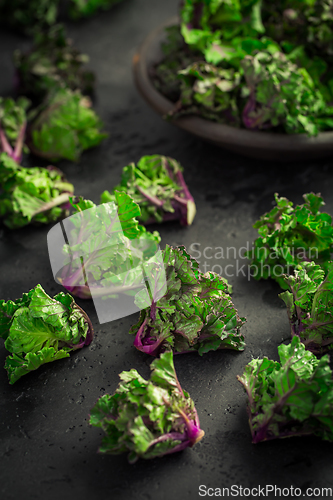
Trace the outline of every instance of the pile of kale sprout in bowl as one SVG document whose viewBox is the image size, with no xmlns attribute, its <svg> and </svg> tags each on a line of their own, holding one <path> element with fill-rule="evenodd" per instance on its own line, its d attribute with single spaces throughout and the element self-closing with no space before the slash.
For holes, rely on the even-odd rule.
<svg viewBox="0 0 333 500">
<path fill-rule="evenodd" d="M 145 55 L 140 51 L 134 62 L 137 66 L 144 63 L 138 59 L 145 57 L 152 94 L 157 93 L 165 99 L 151 103 L 160 113 L 163 107 L 162 103 L 168 101 L 169 107 L 164 107 L 164 117 L 177 124 L 183 122 L 183 127 L 210 140 L 209 133 L 213 142 L 219 142 L 213 124 L 219 124 L 221 132 L 232 129 L 242 144 L 250 147 L 255 135 L 265 137 L 264 142 L 257 144 L 259 149 L 272 148 L 275 155 L 278 148 L 276 138 L 285 153 L 301 152 L 333 153 L 333 0 L 282 0 L 278 2 L 267 0 L 182 0 L 179 21 L 162 29 L 163 40 L 159 39 L 159 48 L 163 55 L 157 60 L 148 62 L 150 46 L 157 42 L 152 35 L 146 41 Z M 204 121 L 209 131 L 202 134 L 189 125 L 188 116 L 196 118 L 196 125 Z M 135 69 L 136 79 L 139 89 L 149 102 L 154 99 L 144 95 L 143 83 L 138 75 L 140 71 Z M 233 138 L 229 131 L 229 139 L 233 142 Z M 247 133 L 255 131 L 261 134 Z"/>
</svg>

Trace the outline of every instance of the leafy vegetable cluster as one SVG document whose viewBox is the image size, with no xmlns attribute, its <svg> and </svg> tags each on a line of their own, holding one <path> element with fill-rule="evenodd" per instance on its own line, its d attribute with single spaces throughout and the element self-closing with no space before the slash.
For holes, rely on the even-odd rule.
<svg viewBox="0 0 333 500">
<path fill-rule="evenodd" d="M 22 160 L 23 152 L 27 153 L 32 152 L 36 155 L 51 161 L 57 161 L 64 159 L 78 161 L 83 151 L 98 145 L 109 135 L 100 131 L 102 122 L 91 107 L 91 102 L 89 98 L 82 95 L 79 90 L 73 91 L 66 87 L 60 87 L 56 90 L 50 91 L 40 105 L 26 113 L 31 103 L 26 97 L 20 97 L 16 102 L 10 98 L 5 99 L 0 97 L 0 151 L 5 152 L 19 164 Z"/>
<path fill-rule="evenodd" d="M 54 24 L 55 24 L 57 17 L 59 0 L 0 0 L 0 18 L 2 23 L 13 28 L 18 29 L 30 35 L 34 33 L 34 29 L 38 26 L 45 29 Z"/>
<path fill-rule="evenodd" d="M 121 292 L 125 288 L 128 294 L 135 294 L 141 286 L 142 276 L 141 263 L 153 256 L 157 250 L 160 237 L 157 231 L 150 233 L 144 227 L 139 225 L 136 217 L 140 215 L 140 208 L 127 193 L 115 191 L 115 202 L 106 203 L 96 206 L 92 201 L 79 198 L 70 199 L 70 202 L 75 209 L 74 214 L 70 219 L 73 227 L 70 232 L 69 242 L 63 249 L 68 262 L 63 268 L 58 280 L 71 293 L 82 298 L 89 298 L 93 295 L 107 297 Z M 84 260 L 84 275 L 82 262 Z"/>
<path fill-rule="evenodd" d="M 188 189 L 182 174 L 183 169 L 177 161 L 171 158 L 159 155 L 143 156 L 136 165 L 132 163 L 123 169 L 121 181 L 120 185 L 116 186 L 113 191 L 125 192 L 133 198 L 134 202 L 139 205 L 141 212 L 139 219 L 142 223 L 147 224 L 154 222 L 162 222 L 168 220 L 179 220 L 182 225 L 190 225 L 194 218 L 196 211 L 194 200 Z M 101 196 L 101 203 L 115 201 L 115 195 L 106 190 Z"/>
<path fill-rule="evenodd" d="M 33 221 L 37 223 L 49 223 L 67 215 L 69 206 L 69 198 L 74 190 L 73 185 L 67 182 L 62 172 L 58 169 L 51 166 L 47 168 L 25 168 L 19 165 L 10 157 L 5 153 L 1 153 L 0 158 L 0 216 L 3 220 L 4 224 L 11 229 L 18 228 L 26 225 Z"/>
<path fill-rule="evenodd" d="M 12 155 L 8 147 L 4 150 L 18 161 L 16 152 L 25 141 L 33 153 L 51 161 L 63 159 L 78 161 L 83 151 L 98 145 L 108 135 L 101 132 L 102 122 L 91 107 L 91 101 L 86 95 L 92 93 L 95 79 L 94 74 L 81 66 L 89 60 L 87 55 L 82 54 L 72 46 L 71 40 L 66 37 L 64 25 L 54 25 L 50 21 L 51 27 L 36 26 L 34 32 L 34 44 L 31 50 L 26 53 L 16 50 L 14 54 L 14 64 L 16 68 L 16 89 L 19 93 L 27 95 L 32 99 L 35 108 L 29 110 L 28 117 L 24 114 L 31 103 L 26 98 L 21 98 L 16 104 L 7 99 L 7 104 L 0 116 L 3 121 L 18 120 L 18 111 L 21 107 L 19 119 L 21 128 L 17 146 Z M 28 120 L 27 135 L 25 133 Z"/>
<path fill-rule="evenodd" d="M 273 6 L 270 2 L 264 2 L 262 13 L 264 23 L 267 28 L 267 35 L 281 42 L 285 41 L 291 44 L 295 44 L 306 45 L 310 54 L 316 54 L 320 53 L 323 57 L 330 57 L 333 53 L 333 33 L 332 29 L 333 13 L 331 0 L 284 0 Z"/>
<path fill-rule="evenodd" d="M 333 249 L 333 234 L 332 219 L 330 215 L 318 210 L 324 205 L 323 198 L 318 194 L 311 193 L 303 195 L 305 203 L 294 207 L 292 202 L 275 194 L 276 206 L 269 212 L 265 214 L 252 226 L 258 230 L 259 236 L 255 241 L 253 249 L 247 253 L 248 258 L 252 259 L 251 265 L 253 277 L 258 280 L 262 278 L 266 279 L 270 277 L 277 281 L 283 289 L 288 288 L 282 274 L 290 274 L 297 264 L 304 261 L 314 261 L 322 266 L 326 271 Z"/>
<path fill-rule="evenodd" d="M 303 67 L 299 67 L 288 59 L 282 52 L 276 52 L 272 54 L 265 52 L 259 52 L 253 56 L 245 56 L 241 62 L 241 66 L 247 87 L 243 89 L 242 94 L 247 100 L 242 112 L 242 121 L 247 129 L 268 129 L 272 127 L 283 127 L 288 134 L 305 133 L 313 136 L 318 134 L 319 130 L 325 130 L 333 127 L 333 106 L 328 106 L 321 91 L 317 88 L 307 70 Z"/>
<path fill-rule="evenodd" d="M 27 110 L 30 105 L 30 101 L 24 97 L 20 97 L 16 102 L 10 98 L 4 98 L 0 97 L 0 152 L 5 152 L 14 160 L 18 163 L 20 163 L 22 159 L 22 153 L 28 153 L 29 151 L 28 147 L 24 144 L 27 124 Z"/>
<path fill-rule="evenodd" d="M 92 325 L 86 313 L 78 306 L 70 295 L 61 292 L 52 299 L 43 289 L 40 284 L 15 301 L 8 301 L 0 300 L 0 335 L 5 341 L 5 347 L 11 354 L 6 358 L 5 367 L 11 384 L 15 383 L 19 378 L 47 363 L 68 357 L 70 352 L 91 343 L 93 336 L 93 330 Z"/>
<path fill-rule="evenodd" d="M 60 13 L 67 13 L 71 19 L 77 19 L 87 17 L 101 10 L 106 10 L 122 0 L 27 0 L 0 0 L 0 19 L 2 23 L 24 32 L 29 35 L 34 33 L 37 28 L 47 28 L 55 24 L 58 18 Z"/>
<path fill-rule="evenodd" d="M 289 289 L 279 295 L 286 305 L 291 328 L 291 337 L 298 336 L 307 349 L 316 354 L 321 354 L 333 348 L 333 315 L 332 311 L 333 305 L 333 262 L 328 264 L 326 278 L 324 270 L 313 262 L 305 262 L 295 267 L 294 275 L 284 276 L 284 280 Z"/>
<path fill-rule="evenodd" d="M 170 116 L 176 118 L 185 114 L 195 114 L 214 121 L 255 130 L 270 130 L 292 134 L 304 133 L 314 137 L 318 132 L 333 129 L 333 8 L 329 0 L 283 1 L 277 6 L 266 0 L 183 0 L 180 11 L 181 26 L 169 28 L 167 41 L 162 48 L 166 56 L 155 68 L 154 83 L 162 93 L 177 103 Z"/>
<path fill-rule="evenodd" d="M 215 63 L 234 57 L 235 53 L 243 41 L 256 44 L 258 49 L 261 41 L 265 43 L 269 40 L 278 45 L 285 51 L 289 51 L 296 46 L 304 46 L 310 55 L 319 55 L 324 58 L 332 56 L 333 50 L 333 17 L 331 0 L 283 0 L 276 5 L 267 0 L 231 0 L 227 2 L 223 0 L 186 0 L 182 3 L 180 11 L 181 23 L 181 32 L 186 43 L 191 47 L 198 48 L 204 55 L 207 61 Z"/>
<path fill-rule="evenodd" d="M 192 48 L 196 48 L 204 54 L 206 60 L 215 64 L 226 58 L 228 59 L 234 51 L 232 44 L 235 39 L 238 41 L 244 38 L 254 39 L 265 31 L 261 18 L 261 12 L 262 0 L 232 0 L 227 2 L 224 0 L 185 0 L 181 6 L 180 12 L 181 20 L 181 32 L 186 43 Z"/>
<path fill-rule="evenodd" d="M 153 282 L 150 286 L 150 292 L 143 290 L 136 294 L 135 302 L 141 310 L 139 322 L 131 327 L 130 333 L 136 335 L 134 343 L 136 348 L 146 353 L 156 356 L 165 351 L 172 350 L 176 353 L 196 351 L 201 355 L 210 350 L 225 349 L 243 350 L 245 345 L 243 337 L 240 332 L 240 327 L 245 323 L 245 318 L 240 318 L 228 294 L 231 290 L 226 281 L 216 273 L 208 272 L 204 274 L 200 271 L 198 262 L 189 255 L 183 246 L 175 248 L 166 245 L 163 255 L 163 262 L 159 265 L 151 264 L 150 276 L 154 276 Z"/>
<path fill-rule="evenodd" d="M 71 3 L 69 7 L 69 14 L 72 19 L 86 18 L 94 14 L 99 11 L 104 11 L 109 9 L 122 0 L 71 0 Z"/>
<path fill-rule="evenodd" d="M 89 61 L 89 56 L 82 54 L 72 46 L 72 41 L 66 37 L 65 31 L 63 25 L 54 25 L 48 30 L 36 31 L 34 38 L 34 44 L 30 52 L 24 53 L 18 49 L 14 53 L 14 63 L 17 73 L 17 89 L 21 94 L 29 96 L 39 103 L 50 93 L 60 88 L 67 88 L 73 90 L 80 90 L 84 95 L 92 93 L 95 78 L 93 73 L 82 68 L 83 64 Z"/>
<path fill-rule="evenodd" d="M 182 246 L 158 252 L 159 234 L 147 232 L 137 219 L 145 224 L 174 220 L 189 226 L 195 217 L 196 206 L 182 175 L 182 167 L 176 160 L 160 155 L 146 156 L 124 168 L 120 185 L 101 195 L 101 205 L 71 195 L 74 189 L 56 167 L 26 169 L 20 165 L 23 154 L 30 151 L 53 162 L 62 159 L 78 161 L 83 151 L 99 144 L 106 136 L 86 94 L 93 92 L 94 75 L 82 67 L 88 58 L 70 45 L 62 25 L 54 25 L 64 5 L 72 19 L 89 16 L 100 9 L 107 9 L 120 0 L 30 0 L 0 0 L 0 21 L 35 35 L 33 49 L 28 53 L 15 52 L 18 91 L 29 96 L 36 107 L 24 96 L 17 100 L 0 98 L 0 216 L 9 228 L 21 227 L 31 222 L 48 223 L 67 215 L 71 204 L 75 213 L 66 223 L 69 230 L 63 251 L 65 263 L 56 279 L 68 290 L 81 298 L 118 298 L 121 292 L 131 296 L 141 312 L 138 322 L 131 329 L 136 349 L 159 358 L 152 363 L 151 379 L 144 380 L 135 369 L 120 374 L 121 381 L 114 395 L 103 395 L 91 411 L 90 423 L 106 432 L 99 451 L 112 454 L 128 453 L 131 464 L 140 457 L 148 459 L 179 451 L 196 444 L 204 436 L 193 401 L 178 383 L 172 354 L 196 351 L 200 354 L 219 349 L 244 350 L 245 342 L 240 330 L 246 318 L 240 318 L 230 298 L 231 286 L 215 272 L 201 273 L 198 264 Z M 183 0 L 180 10 L 181 26 L 168 28 L 163 60 L 155 69 L 155 86 L 176 103 L 170 118 L 193 113 L 213 121 L 256 130 L 273 130 L 312 136 L 333 128 L 333 0 L 282 0 L 277 6 L 266 0 Z M 333 346 L 333 261 L 333 231 L 331 215 L 318 211 L 324 203 L 319 194 L 304 194 L 304 204 L 294 207 L 292 202 L 275 194 L 276 206 L 253 225 L 260 232 L 250 256 L 255 279 L 273 277 L 286 291 L 279 296 L 286 304 L 291 327 L 292 344 L 279 346 L 280 363 L 266 359 L 252 359 L 239 379 L 249 396 L 248 410 L 253 443 L 288 436 L 314 434 L 326 440 L 333 441 L 333 380 L 327 354 L 319 360 L 313 355 L 327 353 Z M 68 357 L 70 352 L 91 343 L 94 329 L 88 317 L 69 294 L 60 293 L 51 299 L 39 284 L 16 301 L 0 300 L 0 333 L 10 354 L 5 364 L 10 384 L 46 363 Z"/>
<path fill-rule="evenodd" d="M 200 429 L 199 419 L 193 402 L 188 393 L 181 388 L 174 368 L 172 352 L 163 354 L 151 364 L 152 373 L 149 381 L 141 377 L 139 373 L 134 369 L 120 373 L 121 381 L 114 395 L 105 395 L 101 397 L 91 411 L 90 422 L 93 426 L 102 428 L 106 433 L 99 451 L 103 453 L 118 454 L 129 452 L 128 458 L 130 463 L 134 463 L 139 457 L 148 459 L 176 452 L 192 446 L 202 439 L 204 431 Z"/>
<path fill-rule="evenodd" d="M 81 66 L 90 59 L 73 47 L 70 39 L 66 38 L 64 26 L 55 24 L 60 6 L 60 0 L 25 1 L 19 0 L 8 1 L 0 0 L 0 20 L 12 26 L 19 26 L 34 36 L 34 46 L 26 54 L 17 49 L 14 54 L 14 64 L 16 68 L 15 88 L 18 92 L 31 98 L 35 108 L 26 113 L 32 103 L 22 96 L 16 103 L 10 99 L 0 99 L 0 151 L 6 152 L 19 164 L 22 159 L 22 149 L 26 152 L 30 150 L 35 154 L 51 161 L 63 159 L 78 161 L 82 152 L 87 149 L 98 145 L 108 135 L 101 132 L 102 122 L 91 107 L 91 100 L 85 96 L 92 93 L 95 79 L 94 74 Z M 77 16 L 81 13 L 87 15 L 100 7 L 106 8 L 115 2 L 111 0 L 72 0 L 71 12 Z"/>
<path fill-rule="evenodd" d="M 232 123 L 236 125 L 240 123 L 237 106 L 237 92 L 240 81 L 240 74 L 232 68 L 228 69 L 220 68 L 201 60 L 190 65 L 185 69 L 179 71 L 178 76 L 181 81 L 180 86 L 180 98 L 175 108 L 170 112 L 168 116 L 173 117 L 179 117 L 190 113 L 199 114 L 203 117 L 209 120 L 221 122 Z"/>
<path fill-rule="evenodd" d="M 333 406 L 333 381 L 332 372 L 329 366 L 329 358 L 327 354 L 319 360 L 310 351 L 306 350 L 296 335 L 290 345 L 280 345 L 278 348 L 280 363 L 270 360 L 266 356 L 262 359 L 253 359 L 246 367 L 243 375 L 238 377 L 248 396 L 248 411 L 253 443 L 278 438 L 313 434 L 329 441 L 333 441 L 333 422 L 332 418 Z"/>
<path fill-rule="evenodd" d="M 74 92 L 67 88 L 62 88 L 50 94 L 46 101 L 35 112 L 36 116 L 29 129 L 30 140 L 28 138 L 28 144 L 32 152 L 39 156 L 51 161 L 57 161 L 61 159 L 66 159 L 74 161 L 78 161 L 83 151 L 92 147 L 99 145 L 103 139 L 107 137 L 107 134 L 100 131 L 102 124 L 100 120 L 92 108 L 90 100 L 82 95 L 78 90 Z"/>
<path fill-rule="evenodd" d="M 193 62 L 202 60 L 202 55 L 199 50 L 190 49 L 188 45 L 185 43 L 178 26 L 170 26 L 165 29 L 166 40 L 162 42 L 161 47 L 163 54 L 163 60 L 156 66 L 155 66 L 153 74 L 155 87 L 164 95 L 174 102 L 178 100 L 181 88 L 181 82 L 178 76 L 179 71 L 185 69 L 193 63 Z"/>
</svg>

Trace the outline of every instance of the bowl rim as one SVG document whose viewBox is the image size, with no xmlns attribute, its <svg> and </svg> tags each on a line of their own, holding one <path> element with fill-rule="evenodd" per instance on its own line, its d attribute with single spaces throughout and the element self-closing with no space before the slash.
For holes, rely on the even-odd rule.
<svg viewBox="0 0 333 500">
<path fill-rule="evenodd" d="M 285 153 L 292 152 L 299 153 L 301 146 L 303 154 L 307 151 L 320 151 L 324 150 L 328 153 L 333 152 L 333 131 L 320 132 L 317 136 L 310 137 L 305 134 L 286 134 L 263 131 L 257 131 L 239 128 L 224 124 L 218 123 L 193 115 L 173 119 L 170 123 L 197 136 L 210 142 L 238 147 L 242 146 L 267 150 L 274 148 L 283 149 Z M 160 45 L 165 35 L 165 28 L 179 23 L 179 18 L 176 16 L 169 19 L 151 31 L 143 41 L 133 58 L 133 72 L 136 85 L 141 95 L 156 112 L 163 116 L 174 108 L 174 103 L 168 99 L 155 88 L 150 76 L 150 71 L 152 64 L 158 62 L 156 54 L 160 49 Z"/>
</svg>

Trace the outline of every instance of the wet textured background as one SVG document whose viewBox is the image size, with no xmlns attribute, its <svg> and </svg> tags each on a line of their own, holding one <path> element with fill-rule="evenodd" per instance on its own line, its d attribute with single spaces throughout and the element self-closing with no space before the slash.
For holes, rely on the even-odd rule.
<svg viewBox="0 0 333 500">
<path fill-rule="evenodd" d="M 92 345 L 66 359 L 45 366 L 9 387 L 5 370 L 0 371 L 1 396 L 0 401 L 0 488 L 2 500 L 16 499 L 20 496 L 29 499 L 74 499 L 174 500 L 199 498 L 199 484 L 220 488 L 234 485 L 249 487 L 270 484 L 282 487 L 333 487 L 332 444 L 313 438 L 295 438 L 252 445 L 246 413 L 246 397 L 235 377 L 253 357 L 267 356 L 277 360 L 277 345 L 290 336 L 285 307 L 277 296 L 279 288 L 275 283 L 250 281 L 243 275 L 245 260 L 236 261 L 232 253 L 225 259 L 199 259 L 201 266 L 231 265 L 229 280 L 234 289 L 233 299 L 241 315 L 248 318 L 243 330 L 247 345 L 243 353 L 217 351 L 200 356 L 189 354 L 176 357 L 175 364 L 180 382 L 194 399 L 205 435 L 204 439 L 192 449 L 163 458 L 129 465 L 125 456 L 103 456 L 96 453 L 103 433 L 88 426 L 88 414 L 98 397 L 106 392 L 113 393 L 118 384 L 118 373 L 135 367 L 143 376 L 148 377 L 151 358 L 135 350 L 132 337 L 127 333 L 136 315 L 99 326 L 92 302 L 77 301 L 86 309 L 95 327 L 96 336 Z M 298 164 L 277 164 L 249 159 L 204 143 L 162 121 L 139 97 L 132 81 L 131 60 L 137 46 L 151 30 L 176 12 L 178 0 L 126 0 L 111 11 L 80 23 L 67 25 L 76 46 L 91 57 L 90 67 L 97 73 L 96 108 L 111 135 L 98 149 L 84 153 L 80 164 L 65 162 L 59 164 L 78 193 L 98 203 L 101 192 L 119 182 L 122 167 L 144 155 L 157 153 L 175 157 L 185 167 L 185 178 L 197 204 L 197 216 L 192 227 L 185 229 L 175 223 L 159 226 L 163 244 L 194 246 L 202 251 L 206 247 L 240 248 L 252 243 L 257 233 L 251 226 L 263 212 L 271 209 L 274 191 L 300 204 L 304 192 L 321 192 L 325 199 L 327 212 L 333 213 L 333 180 L 331 160 Z M 0 297 L 6 299 L 18 297 L 39 283 L 52 295 L 62 289 L 53 280 L 47 253 L 46 238 L 49 227 L 28 227 L 14 232 L 0 227 Z M 11 56 L 14 48 L 28 48 L 31 41 L 2 30 L 0 34 L 0 86 L 2 95 L 11 94 L 13 75 Z M 4 364 L 6 351 L 0 346 L 0 365 Z"/>
</svg>

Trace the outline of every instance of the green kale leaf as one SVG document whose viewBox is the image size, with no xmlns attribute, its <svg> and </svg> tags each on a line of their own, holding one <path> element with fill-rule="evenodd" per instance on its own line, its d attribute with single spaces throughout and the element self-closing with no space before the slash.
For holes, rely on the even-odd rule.
<svg viewBox="0 0 333 500">
<path fill-rule="evenodd" d="M 321 128 L 320 120 L 333 119 L 333 107 L 327 105 L 321 92 L 315 85 L 310 75 L 304 67 L 298 67 L 293 63 L 281 52 L 270 54 L 266 52 L 259 52 L 253 56 L 247 55 L 241 62 L 246 82 L 246 87 L 242 89 L 248 97 L 242 113 L 242 119 L 246 128 L 258 130 L 276 127 L 280 127 L 288 134 L 305 133 L 311 136 L 316 136 Z"/>
<path fill-rule="evenodd" d="M 282 41 L 291 45 L 305 45 L 310 54 L 320 54 L 325 57 L 331 57 L 333 52 L 333 4 L 332 0 L 283 0 L 276 4 L 274 4 L 266 0 L 262 5 L 262 18 L 268 35 L 279 41 Z"/>
<path fill-rule="evenodd" d="M 137 165 L 133 163 L 124 167 L 120 185 L 116 186 L 113 191 L 125 192 L 133 198 L 134 202 L 139 205 L 141 212 L 139 219 L 143 224 L 148 224 L 154 222 L 162 222 L 168 220 L 180 220 L 181 225 L 190 225 L 195 217 L 196 209 L 194 200 L 189 191 L 182 174 L 183 169 L 177 161 L 171 158 L 159 155 L 154 155 L 150 156 L 145 156 L 140 159 Z M 115 201 L 115 195 L 106 190 L 101 196 L 101 203 Z"/>
<path fill-rule="evenodd" d="M 114 395 L 105 395 L 101 397 L 91 411 L 90 418 L 90 424 L 103 430 L 105 434 L 98 452 L 116 455 L 127 452 L 129 463 L 134 463 L 140 458 L 149 459 L 176 452 L 195 445 L 204 435 L 204 431 L 200 427 L 199 419 L 193 402 L 188 393 L 181 388 L 175 371 L 172 353 L 168 352 L 163 354 L 151 364 L 152 373 L 151 378 L 147 381 L 134 369 L 120 373 L 121 381 Z"/>
<path fill-rule="evenodd" d="M 332 312 L 333 304 L 333 262 L 329 263 L 326 270 L 327 272 L 326 278 L 324 270 L 313 262 L 304 262 L 296 266 L 293 275 L 284 275 L 284 280 L 289 289 L 279 295 L 286 305 L 291 328 L 291 337 L 298 336 L 305 347 L 315 354 L 322 354 L 333 348 L 333 316 Z"/>
<path fill-rule="evenodd" d="M 136 217 L 140 216 L 140 208 L 127 193 L 115 191 L 115 201 L 98 205 L 82 198 L 71 198 L 70 202 L 75 209 L 74 213 L 69 219 L 72 228 L 68 234 L 68 243 L 63 247 L 64 263 L 61 272 L 57 279 L 69 292 L 81 298 L 102 297 L 117 297 L 117 294 L 124 292 L 132 296 L 145 285 L 141 284 L 143 278 L 141 264 L 151 258 L 157 252 L 160 239 L 158 231 L 150 233 L 144 227 L 139 225 Z"/>
<path fill-rule="evenodd" d="M 0 97 L 0 152 L 5 152 L 18 163 L 20 163 L 22 159 L 22 153 L 28 153 L 29 149 L 25 144 L 25 137 L 27 122 L 27 117 L 26 112 L 30 105 L 30 101 L 24 97 L 20 97 L 16 102 L 10 98 L 4 98 Z"/>
<path fill-rule="evenodd" d="M 169 117 L 178 118 L 185 114 L 194 114 L 208 120 L 254 130 L 270 129 L 277 133 L 317 135 L 320 131 L 333 130 L 333 0 L 283 1 L 276 5 L 264 0 L 183 0 L 180 9 L 180 25 L 181 39 L 176 27 L 169 27 L 163 49 L 165 56 L 153 69 L 152 78 L 157 89 L 176 104 Z"/>
<path fill-rule="evenodd" d="M 291 273 L 298 263 L 305 261 L 313 261 L 321 265 L 326 273 L 328 263 L 331 259 L 331 254 L 333 250 L 333 234 L 332 219 L 330 215 L 319 210 L 324 203 L 320 194 L 309 193 L 304 195 L 304 204 L 293 207 L 293 203 L 286 198 L 275 195 L 276 206 L 269 212 L 265 214 L 252 226 L 258 230 L 259 236 L 255 241 L 253 249 L 246 254 L 252 260 L 251 264 L 252 276 L 258 280 L 262 278 L 266 279 L 270 277 L 277 281 L 284 290 L 288 287 L 282 275 Z"/>
<path fill-rule="evenodd" d="M 172 118 L 178 118 L 184 115 L 195 114 L 207 119 L 221 123 L 228 123 L 238 126 L 240 121 L 237 100 L 237 93 L 241 78 L 241 74 L 232 68 L 228 69 L 219 68 L 205 62 L 195 62 L 177 73 L 181 80 L 180 91 L 180 97 L 174 109 L 167 115 Z"/>
<path fill-rule="evenodd" d="M 107 10 L 123 0 L 71 0 L 69 7 L 69 15 L 72 19 L 76 19 L 88 17 L 92 15 L 101 10 Z"/>
<path fill-rule="evenodd" d="M 245 318 L 240 318 L 232 302 L 228 293 L 231 289 L 226 280 L 213 272 L 202 273 L 199 269 L 198 262 L 189 255 L 183 246 L 174 248 L 167 245 L 163 252 L 163 261 L 157 265 L 152 262 L 149 276 L 154 278 L 150 284 L 149 290 L 144 289 L 136 294 L 135 302 L 141 310 L 140 317 L 138 323 L 132 326 L 129 333 L 135 335 L 134 346 L 140 351 L 156 356 L 165 351 L 171 350 L 175 353 L 180 353 L 196 351 L 201 355 L 210 350 L 223 349 L 243 350 L 245 345 L 243 337 L 240 332 L 240 327 L 245 323 Z"/>
<path fill-rule="evenodd" d="M 237 377 L 247 393 L 249 421 L 253 443 L 273 439 L 312 434 L 328 441 L 333 441 L 333 422 L 332 418 L 333 406 L 333 383 L 332 372 L 329 366 L 329 358 L 327 354 L 319 360 L 310 351 L 306 350 L 296 335 L 290 345 L 282 345 L 278 347 L 280 362 L 269 360 L 266 356 L 262 359 L 253 359 L 246 367 L 243 375 Z"/>
<path fill-rule="evenodd" d="M 5 153 L 0 153 L 0 218 L 2 218 L 5 225 L 11 229 L 22 227 L 32 222 L 47 224 L 64 217 L 68 214 L 69 202 L 69 197 L 73 193 L 74 189 L 73 185 L 67 182 L 62 172 L 58 169 L 52 166 L 45 168 L 25 168 L 19 165 L 10 157 Z"/>
<path fill-rule="evenodd" d="M 23 295 L 21 299 L 5 301 L 0 299 L 0 335 L 5 341 L 5 347 L 11 354 L 6 358 L 5 369 L 7 370 L 10 384 L 14 383 L 22 376 L 36 369 L 43 364 L 67 357 L 70 352 L 90 344 L 93 338 L 93 328 L 88 316 L 75 302 L 73 298 L 68 294 L 61 292 L 52 298 L 46 294 L 41 285 L 36 285 L 36 287 Z"/>
<path fill-rule="evenodd" d="M 29 145 L 32 152 L 37 155 L 52 161 L 57 161 L 61 159 L 66 159 L 74 161 L 78 161 L 83 151 L 92 147 L 99 145 L 103 139 L 107 138 L 107 133 L 101 133 L 100 130 L 102 123 L 91 107 L 91 102 L 78 91 L 73 92 L 68 89 L 59 89 L 55 93 L 48 97 L 40 107 L 36 117 L 32 122 L 29 129 L 30 138 Z"/>
<path fill-rule="evenodd" d="M 200 50 L 203 54 L 207 62 L 216 64 L 228 57 L 224 48 L 225 42 L 231 42 L 237 38 L 254 37 L 264 32 L 265 30 L 261 20 L 261 6 L 262 0 L 231 0 L 226 2 L 225 0 L 186 0 L 182 3 L 180 12 L 181 24 L 181 32 L 186 43 L 192 48 Z"/>
</svg>

